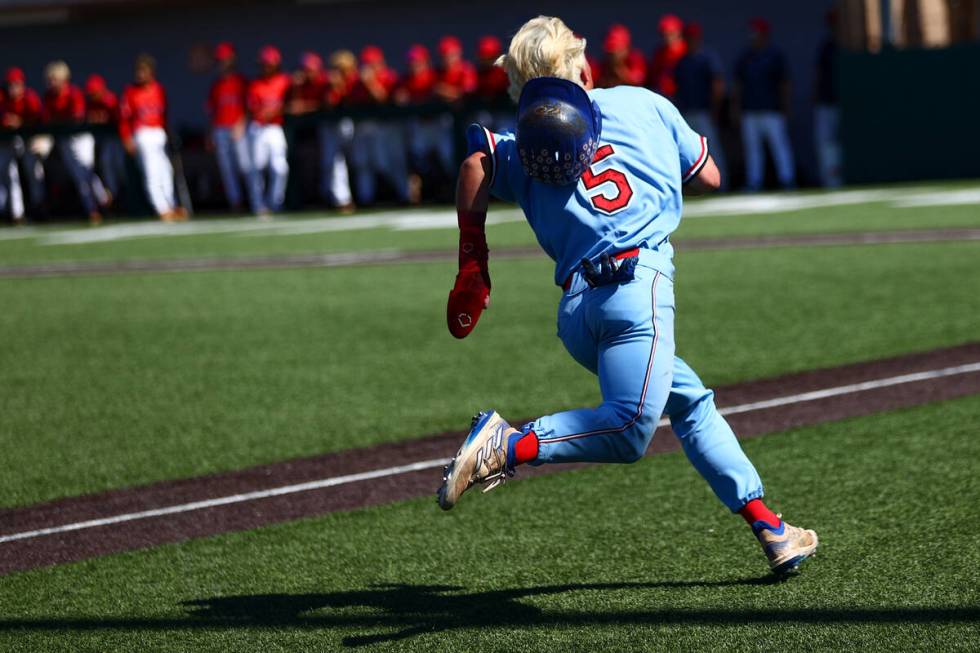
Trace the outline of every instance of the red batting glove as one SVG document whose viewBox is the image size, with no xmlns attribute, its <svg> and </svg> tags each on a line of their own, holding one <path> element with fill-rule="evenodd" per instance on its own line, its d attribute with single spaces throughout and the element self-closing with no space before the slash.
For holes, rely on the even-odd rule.
<svg viewBox="0 0 980 653">
<path fill-rule="evenodd" d="M 450 292 L 447 307 L 447 322 L 450 333 L 455 337 L 461 339 L 467 336 L 475 327 L 484 309 L 488 307 L 491 284 L 488 268 L 488 249 L 484 231 L 485 213 L 475 213 L 459 212 L 460 235 L 459 250 L 459 268 L 454 287 Z"/>
</svg>

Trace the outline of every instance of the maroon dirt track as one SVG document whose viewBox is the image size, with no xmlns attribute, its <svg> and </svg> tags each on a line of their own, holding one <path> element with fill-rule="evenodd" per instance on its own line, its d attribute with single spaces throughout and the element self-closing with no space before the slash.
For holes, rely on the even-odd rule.
<svg viewBox="0 0 980 653">
<path fill-rule="evenodd" d="M 228 532 L 246 530 L 278 522 L 387 503 L 432 494 L 438 482 L 439 469 L 428 469 L 366 481 L 359 481 L 326 488 L 2 543 L 0 543 L 0 574 Z M 0 510 L 0 536 L 180 504 L 451 456 L 464 433 L 456 432 L 289 461 L 231 472 L 69 498 L 19 508 Z M 729 421 L 742 438 L 803 426 L 976 394 L 980 394 L 980 371 L 914 382 L 807 402 L 731 415 Z M 980 362 L 980 342 L 927 352 L 776 377 L 717 389 L 717 403 L 721 408 L 826 388 L 976 362 Z M 679 449 L 679 443 L 668 429 L 659 429 L 647 455 Z M 567 465 L 521 469 L 523 477 L 581 467 Z"/>
</svg>

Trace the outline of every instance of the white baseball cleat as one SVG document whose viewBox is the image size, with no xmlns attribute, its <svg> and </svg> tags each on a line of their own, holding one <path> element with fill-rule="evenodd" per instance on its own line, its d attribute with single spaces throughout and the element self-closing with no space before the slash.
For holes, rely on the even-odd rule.
<svg viewBox="0 0 980 653">
<path fill-rule="evenodd" d="M 510 476 L 514 474 L 513 465 L 509 465 L 507 459 L 508 440 L 511 435 L 520 432 L 502 419 L 494 410 L 479 413 L 474 417 L 470 431 L 457 453 L 444 471 L 442 484 L 437 491 L 438 503 L 443 510 L 449 510 L 456 504 L 462 494 L 476 483 L 485 483 L 484 492 L 494 489 Z"/>
<path fill-rule="evenodd" d="M 755 522 L 752 527 L 768 559 L 771 571 L 775 574 L 782 575 L 796 571 L 799 565 L 809 557 L 813 556 L 818 545 L 818 537 L 814 531 L 795 527 L 782 520 L 778 529 L 763 520 Z"/>
</svg>

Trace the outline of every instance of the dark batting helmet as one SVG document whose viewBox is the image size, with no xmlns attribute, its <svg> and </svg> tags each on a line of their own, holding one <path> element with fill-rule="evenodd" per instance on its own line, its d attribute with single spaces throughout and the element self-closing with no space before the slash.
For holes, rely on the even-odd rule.
<svg viewBox="0 0 980 653">
<path fill-rule="evenodd" d="M 527 177 L 552 185 L 569 185 L 575 183 L 590 165 L 598 147 L 601 128 L 601 113 L 582 87 L 570 81 L 549 77 L 529 80 L 523 88 L 518 105 L 518 122 L 516 132 L 516 143 L 523 169 Z"/>
</svg>

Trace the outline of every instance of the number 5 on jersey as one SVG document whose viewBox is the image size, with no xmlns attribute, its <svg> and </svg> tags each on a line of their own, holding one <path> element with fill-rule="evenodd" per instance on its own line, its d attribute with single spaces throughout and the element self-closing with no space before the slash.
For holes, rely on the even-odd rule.
<svg viewBox="0 0 980 653">
<path fill-rule="evenodd" d="M 588 195 L 592 204 L 597 210 L 610 215 L 628 206 L 633 196 L 633 190 L 625 173 L 613 167 L 607 168 L 595 174 L 590 166 L 583 174 L 581 178 L 586 190 L 593 190 L 606 183 L 615 185 L 615 192 L 608 186 L 600 191 Z M 614 154 L 614 148 L 607 144 L 598 148 L 592 162 L 593 166 L 605 160 Z"/>
</svg>

